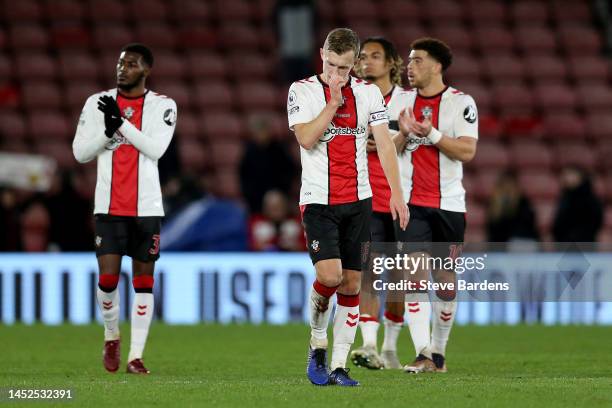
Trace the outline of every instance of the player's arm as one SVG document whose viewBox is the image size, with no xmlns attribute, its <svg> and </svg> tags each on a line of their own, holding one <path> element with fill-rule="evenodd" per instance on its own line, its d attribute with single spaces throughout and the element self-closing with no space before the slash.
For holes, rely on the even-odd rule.
<svg viewBox="0 0 612 408">
<path fill-rule="evenodd" d="M 408 222 L 408 211 L 403 196 L 403 192 L 401 187 L 396 147 L 393 142 L 390 135 L 387 123 L 383 123 L 371 127 L 373 136 L 376 143 L 376 147 L 381 164 L 391 190 L 391 195 L 390 208 L 394 220 L 399 217 L 401 229 L 405 229 Z"/>
<path fill-rule="evenodd" d="M 117 132 L 124 137 L 140 152 L 152 160 L 157 160 L 162 157 L 171 141 L 176 126 L 177 110 L 176 103 L 171 99 L 165 99 L 159 103 L 157 108 L 150 119 L 154 121 L 154 123 L 149 134 L 145 134 L 127 120 L 123 121 L 122 125 L 118 128 Z"/>
<path fill-rule="evenodd" d="M 294 123 L 291 127 L 295 134 L 298 142 L 304 149 L 309 150 L 316 144 L 332 121 L 337 110 L 343 103 L 341 91 L 343 81 L 338 75 L 331 79 L 329 84 L 330 90 L 330 98 L 322 111 L 313 119 L 304 123 Z M 301 115 L 308 114 L 305 112 L 300 114 L 299 109 L 305 110 L 307 108 L 301 100 L 297 106 L 288 106 L 288 112 L 290 119 L 290 123 L 292 123 L 292 110 L 297 109 L 299 110 L 294 114 Z M 298 94 L 297 98 L 301 98 Z"/>
<path fill-rule="evenodd" d="M 80 163 L 86 163 L 94 159 L 103 151 L 106 144 L 109 140 L 104 133 L 104 124 L 95 116 L 99 114 L 96 108 L 96 96 L 91 96 L 86 102 L 80 116 L 72 146 L 74 158 Z"/>
<path fill-rule="evenodd" d="M 477 139 L 467 136 L 461 136 L 457 138 L 451 138 L 443 134 L 439 142 L 435 144 L 437 148 L 449 158 L 465 163 L 470 161 L 475 157 Z"/>
<path fill-rule="evenodd" d="M 391 135 L 391 139 L 396 149 L 397 154 L 399 154 L 406 148 L 407 138 L 400 133 L 402 132 L 395 132 L 390 130 Z M 376 152 L 377 150 L 376 146 L 376 142 L 373 138 L 368 138 L 367 143 L 367 152 Z"/>
<path fill-rule="evenodd" d="M 392 133 L 392 140 L 397 152 L 397 154 L 400 154 L 405 150 L 407 142 L 408 139 L 400 132 L 398 131 L 399 132 Z"/>
</svg>

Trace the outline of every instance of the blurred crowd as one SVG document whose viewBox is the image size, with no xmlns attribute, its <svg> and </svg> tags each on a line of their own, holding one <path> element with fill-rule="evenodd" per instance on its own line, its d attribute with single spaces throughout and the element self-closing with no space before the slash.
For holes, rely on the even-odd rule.
<svg viewBox="0 0 612 408">
<path fill-rule="evenodd" d="M 0 111 L 10 112 L 0 122 L 0 150 L 21 153 L 42 153 L 57 160 L 59 168 L 47 192 L 35 192 L 0 185 L 0 251 L 92 251 L 94 242 L 92 209 L 96 163 L 76 166 L 68 145 L 73 123 L 63 122 L 81 107 L 86 93 L 108 82 L 118 43 L 131 38 L 132 20 L 114 21 L 132 8 L 157 22 L 157 31 L 147 22 L 135 31 L 162 52 L 152 78 L 153 88 L 174 97 L 179 103 L 178 131 L 159 165 L 166 214 L 162 232 L 163 250 L 214 251 L 224 250 L 280 251 L 305 250 L 298 204 L 300 167 L 298 145 L 286 128 L 283 104 L 275 90 L 286 96 L 287 83 L 315 73 L 321 35 L 338 24 L 354 27 L 363 37 L 384 32 L 405 53 L 411 40 L 430 32 L 450 42 L 456 56 L 450 79 L 477 99 L 480 117 L 481 138 L 475 162 L 466 166 L 465 183 L 468 199 L 467 240 L 497 242 L 612 241 L 612 210 L 603 204 L 612 197 L 612 188 L 600 186 L 612 180 L 607 157 L 612 123 L 608 120 L 612 89 L 607 61 L 599 53 L 604 46 L 589 4 L 560 1 L 521 2 L 475 1 L 449 2 L 442 0 L 423 3 L 385 0 L 382 7 L 374 1 L 334 2 L 307 0 L 210 1 L 192 0 L 171 7 L 164 1 L 152 1 L 144 11 L 134 2 L 76 1 L 61 9 L 50 1 L 5 2 L 11 15 L 0 16 L 0 50 Z M 239 94 L 229 92 L 234 82 L 265 82 L 270 92 L 245 92 L 245 96 L 267 97 L 229 108 Z M 221 107 L 221 126 L 206 128 L 208 110 Z M 219 106 L 218 96 L 210 86 L 218 82 L 226 91 L 227 106 Z M 237 70 L 228 50 L 251 56 Z M 62 113 L 34 115 L 61 106 L 60 90 L 70 106 Z M 516 119 L 516 108 L 523 114 L 528 104 L 540 114 Z M 55 103 L 39 96 L 44 89 L 55 90 Z M 540 97 L 532 95 L 526 86 L 542 85 Z M 521 172 L 521 159 L 540 173 Z M 549 91 L 560 87 L 571 98 L 560 98 Z M 57 62 L 59 75 L 43 72 Z M 36 75 L 50 83 L 36 89 Z M 543 122 L 547 126 L 542 136 L 534 130 Z M 544 197 L 536 197 L 531 190 L 546 189 Z M 59 14 L 70 23 L 55 24 Z M 533 56 L 539 69 L 528 69 Z M 402 13 L 414 23 L 407 27 Z M 590 2 L 599 8 L 606 2 Z M 484 28 L 482 20 L 494 22 Z M 256 115 L 260 110 L 273 116 Z M 22 137 L 29 132 L 37 138 Z M 232 125 L 237 140 L 231 138 Z"/>
<path fill-rule="evenodd" d="M 243 153 L 239 163 L 241 203 L 216 197 L 214 177 L 207 173 L 198 174 L 182 168 L 177 151 L 180 135 L 175 138 L 159 164 L 166 214 L 163 227 L 173 228 L 169 244 L 163 247 L 172 250 L 240 250 L 263 251 L 304 251 L 304 236 L 297 204 L 299 185 L 299 160 L 294 153 L 298 148 L 290 139 L 280 140 L 272 137 L 269 124 L 264 117 L 253 119 L 250 124 L 250 138 L 244 142 Z M 0 187 L 0 251 L 91 251 L 93 247 L 93 229 L 92 204 L 94 185 L 86 170 L 57 171 L 49 190 L 43 193 Z M 552 215 L 553 221 L 549 231 L 542 231 L 537 222 L 537 215 L 529 198 L 523 191 L 516 175 L 511 169 L 500 173 L 486 210 L 486 239 L 490 242 L 537 242 L 543 240 L 559 242 L 596 242 L 603 225 L 604 205 L 595 192 L 588 172 L 576 166 L 568 166 L 560 172 L 559 177 L 562 188 Z M 181 225 L 185 216 L 195 228 L 178 230 L 172 223 Z"/>
</svg>

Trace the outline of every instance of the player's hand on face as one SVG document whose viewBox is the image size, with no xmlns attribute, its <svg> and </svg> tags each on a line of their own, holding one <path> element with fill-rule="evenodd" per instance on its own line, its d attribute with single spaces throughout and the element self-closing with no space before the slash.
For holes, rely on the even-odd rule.
<svg viewBox="0 0 612 408">
<path fill-rule="evenodd" d="M 341 89 L 345 82 L 343 78 L 336 74 L 332 74 L 329 81 L 330 95 L 330 101 L 338 107 L 343 104 L 343 100 L 342 93 Z"/>
<path fill-rule="evenodd" d="M 401 195 L 396 193 L 392 193 L 390 201 L 390 208 L 393 220 L 399 220 L 400 228 L 405 231 L 409 220 L 409 211 L 406 203 Z"/>
</svg>

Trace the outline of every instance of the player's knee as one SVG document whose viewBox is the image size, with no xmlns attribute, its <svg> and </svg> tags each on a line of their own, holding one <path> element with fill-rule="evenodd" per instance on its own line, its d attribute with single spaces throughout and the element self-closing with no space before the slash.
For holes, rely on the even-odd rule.
<svg viewBox="0 0 612 408">
<path fill-rule="evenodd" d="M 132 280 L 133 286 L 136 293 L 152 293 L 154 284 L 154 277 L 151 275 L 141 275 L 139 276 L 135 276 Z"/>
<path fill-rule="evenodd" d="M 109 293 L 113 291 L 117 288 L 120 276 L 119 274 L 108 274 L 100 273 L 99 278 L 98 287 L 104 292 Z"/>
<path fill-rule="evenodd" d="M 353 295 L 359 293 L 361 288 L 361 280 L 358 278 L 350 277 L 352 278 L 347 278 L 345 277 L 340 286 L 339 290 L 342 290 L 342 292 L 348 294 Z"/>
<path fill-rule="evenodd" d="M 456 290 L 454 289 L 440 289 L 436 290 L 436 295 L 440 300 L 445 301 L 451 301 L 455 299 L 456 297 Z"/>
<path fill-rule="evenodd" d="M 329 287 L 338 287 L 342 282 L 342 277 L 343 276 L 330 273 L 324 274 L 326 273 L 320 273 L 322 274 L 317 274 L 317 281 L 318 281 L 322 284 Z"/>
<path fill-rule="evenodd" d="M 342 275 L 341 271 L 336 271 L 332 269 L 328 269 L 322 270 L 317 271 L 317 280 L 326 286 L 333 287 L 339 286 L 342 282 Z"/>
</svg>

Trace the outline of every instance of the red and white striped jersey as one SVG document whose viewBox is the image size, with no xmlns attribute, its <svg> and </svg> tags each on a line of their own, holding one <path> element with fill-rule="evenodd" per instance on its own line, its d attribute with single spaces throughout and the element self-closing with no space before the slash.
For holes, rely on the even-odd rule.
<svg viewBox="0 0 612 408">
<path fill-rule="evenodd" d="M 388 123 L 387 113 L 382 94 L 377 86 L 351 76 L 349 81 L 342 89 L 344 104 L 338 108 L 334 118 L 317 143 L 309 150 L 300 147 L 301 153 L 302 173 L 300 197 L 300 205 L 315 203 L 329 205 L 349 203 L 369 198 L 372 194 L 368 178 L 368 167 L 366 151 L 367 127 Z M 316 75 L 306 79 L 295 82 L 290 87 L 287 106 L 289 127 L 293 130 L 294 125 L 309 122 L 316 118 L 324 108 L 330 97 L 329 87 Z"/>
<path fill-rule="evenodd" d="M 177 112 L 176 103 L 172 99 L 148 90 L 142 97 L 130 98 L 119 94 L 115 89 L 91 95 L 86 102 L 80 117 L 73 143 L 73 153 L 78 162 L 84 163 L 97 158 L 97 177 L 94 214 L 106 214 L 122 216 L 164 216 L 157 163 L 158 159 L 164 154 L 172 138 L 176 124 Z M 125 121 L 110 140 L 105 136 L 104 114 L 97 109 L 97 101 L 101 95 L 110 95 L 116 99 Z"/>
<path fill-rule="evenodd" d="M 466 212 L 465 191 L 462 185 L 463 167 L 460 161 L 451 159 L 443 153 L 426 138 L 410 137 L 406 150 L 410 154 L 403 154 L 399 156 L 402 185 L 406 202 L 415 205 L 458 212 Z M 452 138 L 457 138 L 463 136 L 478 138 L 478 117 L 476 104 L 471 96 L 451 87 L 448 87 L 438 95 L 427 97 L 419 96 L 414 88 L 407 92 L 409 97 L 409 105 L 412 109 L 417 120 L 422 121 L 425 117 L 429 117 L 433 126 L 445 135 Z"/>
<path fill-rule="evenodd" d="M 385 175 L 377 152 L 368 152 L 369 179 L 373 194 L 372 205 L 373 211 L 380 212 L 390 213 L 390 208 L 389 206 L 391 194 L 391 190 Z M 384 98 L 387 108 L 389 119 L 389 126 L 392 136 L 399 131 L 399 127 L 398 123 L 399 113 L 409 105 L 408 93 L 401 87 L 395 85 L 392 89 Z"/>
</svg>

